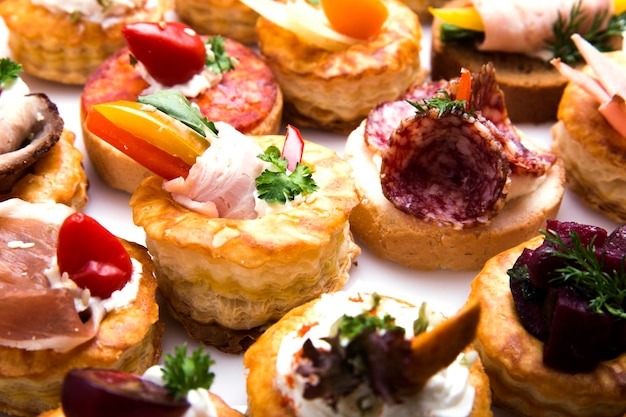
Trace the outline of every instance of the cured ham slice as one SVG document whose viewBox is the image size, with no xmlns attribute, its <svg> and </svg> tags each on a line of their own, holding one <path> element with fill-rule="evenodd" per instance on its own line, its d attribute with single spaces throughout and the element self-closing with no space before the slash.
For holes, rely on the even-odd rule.
<svg viewBox="0 0 626 417">
<path fill-rule="evenodd" d="M 103 309 L 97 304 L 80 314 L 75 307 L 75 292 L 83 290 L 70 287 L 53 288 L 44 272 L 55 263 L 56 247 L 59 224 L 45 222 L 28 217 L 20 218 L 7 215 L 6 211 L 0 210 L 0 243 L 2 247 L 0 254 L 0 345 L 28 350 L 52 349 L 61 352 L 68 351 L 94 337 L 104 313 Z M 12 205 L 16 200 L 10 200 L 0 205 Z M 46 218 L 46 211 L 40 211 L 41 218 Z"/>
<path fill-rule="evenodd" d="M 612 0 L 558 0 L 554 1 L 536 0 L 472 0 L 473 5 L 481 17 L 484 27 L 484 41 L 478 45 L 478 49 L 484 51 L 497 51 L 533 55 L 545 49 L 547 40 L 553 39 L 553 25 L 560 17 L 566 20 L 570 18 L 571 11 L 580 1 L 580 6 L 585 18 L 581 23 L 579 30 L 583 33 L 587 32 L 592 24 L 595 16 L 602 17 L 598 29 L 605 29 L 610 18 L 613 14 L 614 8 Z"/>
</svg>

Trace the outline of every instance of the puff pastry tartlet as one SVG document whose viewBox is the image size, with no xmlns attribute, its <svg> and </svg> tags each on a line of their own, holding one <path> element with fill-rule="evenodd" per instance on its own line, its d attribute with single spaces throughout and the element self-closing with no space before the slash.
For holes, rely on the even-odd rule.
<svg viewBox="0 0 626 417">
<path fill-rule="evenodd" d="M 120 240 L 132 266 L 130 281 L 120 290 L 108 296 L 90 297 L 68 278 L 66 273 L 60 274 L 57 262 L 57 241 L 61 225 L 75 212 L 68 206 L 51 202 L 43 203 L 30 203 L 17 199 L 11 199 L 0 203 L 0 216 L 3 249 L 0 253 L 0 260 L 3 278 L 0 282 L 2 293 L 0 303 L 3 317 L 0 336 L 0 412 L 24 416 L 35 415 L 59 406 L 62 380 L 68 371 L 75 368 L 98 367 L 141 373 L 158 361 L 161 353 L 161 337 L 163 330 L 155 297 L 157 283 L 153 273 L 152 262 L 145 248 L 137 244 Z M 99 250 L 103 253 L 108 249 L 100 239 Z"/>
<path fill-rule="evenodd" d="M 100 2 L 96 0 L 91 0 L 78 3 L 65 4 L 61 2 L 41 0 L 7 0 L 0 3 L 0 14 L 4 19 L 9 32 L 8 43 L 13 59 L 21 63 L 27 73 L 44 79 L 67 84 L 84 84 L 91 73 L 111 54 L 123 47 L 124 41 L 121 31 L 122 26 L 126 23 L 141 21 L 160 21 L 170 7 L 169 0 L 141 0 Z"/>
<path fill-rule="evenodd" d="M 349 270 L 360 249 L 353 241 L 348 220 L 349 213 L 358 201 L 348 165 L 332 150 L 310 142 L 305 143 L 302 163 L 312 170 L 318 189 L 283 205 L 274 202 L 265 212 L 260 212 L 251 190 L 243 192 L 232 187 L 236 180 L 251 176 L 246 182 L 254 189 L 255 167 L 251 174 L 237 173 L 231 176 L 230 172 L 239 162 L 222 165 L 217 161 L 238 160 L 242 156 L 245 165 L 254 167 L 256 155 L 271 146 L 282 147 L 284 136 L 243 136 L 224 123 L 217 123 L 221 138 L 214 142 L 190 169 L 194 170 L 205 164 L 209 167 L 197 194 L 210 189 L 223 196 L 210 198 L 219 214 L 207 214 L 194 209 L 194 203 L 186 204 L 187 198 L 174 197 L 173 184 L 194 183 L 198 180 L 191 172 L 185 181 L 180 178 L 163 183 L 163 179 L 155 176 L 144 180 L 130 199 L 134 222 L 145 230 L 147 247 L 154 259 L 160 290 L 172 314 L 182 323 L 193 338 L 228 352 L 241 353 L 272 322 L 278 319 L 290 309 L 323 293 L 340 289 L 347 280 Z M 224 154 L 226 147 L 235 147 L 232 152 Z M 245 216 L 240 209 L 249 204 Z M 223 178 L 233 178 L 222 184 Z M 220 202 L 230 197 L 232 202 Z"/>
<path fill-rule="evenodd" d="M 491 416 L 489 383 L 478 358 L 469 346 L 479 313 L 476 306 L 469 307 L 448 321 L 425 305 L 416 307 L 406 302 L 373 293 L 341 291 L 333 294 L 326 294 L 291 311 L 269 329 L 244 355 L 244 365 L 247 370 L 248 416 L 312 416 L 429 415 L 445 409 L 445 414 L 451 416 Z M 358 326 L 359 317 L 369 316 L 369 325 Z M 423 364 L 413 366 L 414 353 Z M 368 349 L 368 355 L 359 356 L 360 349 Z M 383 320 L 387 328 L 386 333 L 380 330 Z M 440 346 L 431 352 L 426 346 Z M 418 320 L 421 326 L 414 326 L 414 320 Z M 382 321 L 375 326 L 375 318 Z"/>
<path fill-rule="evenodd" d="M 420 50 L 421 28 L 417 15 L 399 0 L 382 0 L 389 15 L 378 32 L 365 39 L 352 39 L 347 43 L 338 45 L 312 42 L 313 37 L 301 27 L 290 29 L 275 23 L 270 11 L 262 12 L 256 27 L 259 50 L 272 69 L 285 97 L 285 114 L 292 123 L 302 127 L 307 126 L 327 130 L 342 132 L 349 132 L 366 116 L 368 111 L 380 102 L 396 99 L 413 84 L 425 79 L 420 64 Z M 320 9 L 314 8 L 293 19 L 301 19 L 301 24 L 306 28 L 308 21 L 322 13 Z M 254 6 L 255 1 L 246 0 L 247 4 Z M 325 31 L 334 29 L 323 26 Z M 320 20 L 325 21 L 323 15 Z"/>
<path fill-rule="evenodd" d="M 481 357 L 492 387 L 494 404 L 526 416 L 577 416 L 622 416 L 626 410 L 623 393 L 625 389 L 626 353 L 613 354 L 594 365 L 583 365 L 586 369 L 575 369 L 582 360 L 582 352 L 587 349 L 582 347 L 579 361 L 571 358 L 581 346 L 572 344 L 572 351 L 551 356 L 552 362 L 556 356 L 566 359 L 558 368 L 547 364 L 547 344 L 534 334 L 539 334 L 539 327 L 534 320 L 526 322 L 526 318 L 549 317 L 550 312 L 532 314 L 530 309 L 519 310 L 511 288 L 524 288 L 513 284 L 515 273 L 513 269 L 527 262 L 528 255 L 544 245 L 545 236 L 538 236 L 491 258 L 472 282 L 469 299 L 478 301 L 483 307 L 474 345 Z M 569 326 L 566 335 L 585 338 L 591 341 L 599 340 L 598 334 L 588 335 L 587 321 L 573 315 L 567 322 Z M 532 303 L 538 295 L 534 285 L 528 287 L 518 301 Z M 590 308 L 587 301 L 586 306 L 580 305 L 577 311 L 584 311 Z M 579 236 L 586 239 L 594 234 L 585 232 Z M 547 230 L 551 231 L 556 224 L 552 221 Z M 618 250 L 624 251 L 623 238 Z M 571 241 L 564 236 L 566 242 Z"/>
</svg>

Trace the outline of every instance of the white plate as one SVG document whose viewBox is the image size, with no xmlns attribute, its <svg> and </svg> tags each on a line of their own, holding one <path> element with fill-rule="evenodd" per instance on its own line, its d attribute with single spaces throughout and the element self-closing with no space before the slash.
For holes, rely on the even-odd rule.
<svg viewBox="0 0 626 417">
<path fill-rule="evenodd" d="M 426 300 L 443 312 L 449 314 L 453 313 L 465 302 L 474 272 L 456 272 L 444 271 L 426 272 L 409 270 L 392 263 L 378 259 L 363 246 L 357 266 L 353 267 L 347 288 L 354 286 L 357 282 L 381 293 L 405 299 L 416 304 Z M 128 203 L 129 195 L 105 187 L 99 179 L 87 158 L 84 163 L 90 182 L 88 207 L 85 211 L 118 236 L 144 244 L 144 231 L 133 224 Z M 246 405 L 245 374 L 241 356 L 234 356 L 212 350 L 212 356 L 218 363 L 212 368 L 216 375 L 212 391 L 221 396 L 229 405 L 238 406 Z M 57 104 L 68 128 L 77 134 L 77 146 L 83 151 L 80 123 L 79 98 L 82 88 L 47 82 L 25 75 L 24 79 L 33 92 L 44 92 Z M 616 224 L 583 205 L 578 197 L 567 191 L 558 218 L 562 220 L 593 224 L 612 230 Z M 167 324 L 163 344 L 163 353 L 173 353 L 175 346 L 187 342 L 192 349 L 198 345 L 189 339 L 180 325 L 173 321 L 163 309 L 162 320 Z M 342 155 L 346 136 L 303 129 L 304 138 L 332 148 Z M 550 140 L 550 124 L 537 125 L 518 125 L 519 129 L 549 148 Z M 425 26 L 422 56 L 423 66 L 429 67 L 430 28 Z M 5 27 L 0 23 L 0 44 L 5 49 L 0 51 L 0 56 L 7 56 Z M 511 414 L 495 409 L 495 417 L 506 417 Z"/>
</svg>

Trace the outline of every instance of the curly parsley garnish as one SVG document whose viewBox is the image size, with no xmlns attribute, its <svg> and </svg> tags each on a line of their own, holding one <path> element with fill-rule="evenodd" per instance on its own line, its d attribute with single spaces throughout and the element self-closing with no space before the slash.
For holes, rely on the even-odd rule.
<svg viewBox="0 0 626 417">
<path fill-rule="evenodd" d="M 413 101 L 407 100 L 407 102 L 415 107 L 418 114 L 425 114 L 431 109 L 437 109 L 439 118 L 445 113 L 450 112 L 458 112 L 472 114 L 474 113 L 472 109 L 466 110 L 468 104 L 466 100 L 452 100 L 447 90 L 439 90 L 437 95 L 430 98 L 424 98 L 421 103 Z"/>
<path fill-rule="evenodd" d="M 257 156 L 260 159 L 271 164 L 271 168 L 264 170 L 259 177 L 256 178 L 256 187 L 260 198 L 270 203 L 278 202 L 283 204 L 294 199 L 299 194 L 308 194 L 313 192 L 319 188 L 312 177 L 313 172 L 308 166 L 298 163 L 292 173 L 288 174 L 287 169 L 288 162 L 286 158 L 281 157 L 281 152 L 277 147 L 272 145 L 266 149 L 264 153 Z"/>
<path fill-rule="evenodd" d="M 202 115 L 197 107 L 192 106 L 188 99 L 178 90 L 166 89 L 153 94 L 138 97 L 137 102 L 150 105 L 178 120 L 186 125 L 204 137 L 207 137 L 207 130 L 216 136 L 218 132 L 213 122 L 209 121 Z"/>
<path fill-rule="evenodd" d="M 13 61 L 9 58 L 0 58 L 0 88 L 4 88 L 6 84 L 18 78 L 19 74 L 23 69 L 22 65 Z"/>
<path fill-rule="evenodd" d="M 552 254 L 567 261 L 567 265 L 556 270 L 556 276 L 549 281 L 557 285 L 568 284 L 572 285 L 590 300 L 589 307 L 597 313 L 605 312 L 613 316 L 626 319 L 626 312 L 624 308 L 626 304 L 626 274 L 623 258 L 620 270 L 604 271 L 602 260 L 597 257 L 593 238 L 587 246 L 583 245 L 578 234 L 570 231 L 571 245 L 567 245 L 557 233 L 552 232 L 540 231 L 548 242 L 552 244 L 557 249 Z"/>
<path fill-rule="evenodd" d="M 206 57 L 206 67 L 218 74 L 232 70 L 238 62 L 236 58 L 229 56 L 225 48 L 226 41 L 223 37 L 218 35 L 218 36 L 209 37 L 205 43 L 207 52 Z"/>
<path fill-rule="evenodd" d="M 609 10 L 598 11 L 592 18 L 591 24 L 589 30 L 582 34 L 581 27 L 589 18 L 585 13 L 582 7 L 582 0 L 579 0 L 572 8 L 568 16 L 564 16 L 559 13 L 558 19 L 553 25 L 553 30 L 554 38 L 546 42 L 548 50 L 552 53 L 553 57 L 558 58 L 565 62 L 570 64 L 575 63 L 581 60 L 581 56 L 574 43 L 571 39 L 571 36 L 576 33 L 580 33 L 585 39 L 601 51 L 608 51 L 613 49 L 610 44 L 610 38 L 616 36 L 621 36 L 626 28 L 626 12 L 616 16 L 611 16 L 607 28 L 601 31 L 601 25 L 606 19 Z"/>
<path fill-rule="evenodd" d="M 176 347 L 174 355 L 166 354 L 164 360 L 164 365 L 161 369 L 163 373 L 163 379 L 168 390 L 175 398 L 185 397 L 190 390 L 201 388 L 210 389 L 215 377 L 214 373 L 210 372 L 210 367 L 215 363 L 208 352 L 204 354 L 202 345 L 192 352 L 191 356 L 187 355 L 187 344 Z"/>
</svg>

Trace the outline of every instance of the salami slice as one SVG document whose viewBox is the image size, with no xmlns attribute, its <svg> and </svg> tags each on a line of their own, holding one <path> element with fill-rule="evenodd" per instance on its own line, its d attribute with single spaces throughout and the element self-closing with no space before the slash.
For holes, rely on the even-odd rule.
<svg viewBox="0 0 626 417">
<path fill-rule="evenodd" d="M 510 185 L 510 167 L 502 146 L 494 135 L 496 128 L 491 122 L 481 117 L 475 117 L 459 112 L 447 112 L 441 115 L 434 108 L 426 112 L 403 120 L 390 137 L 389 144 L 383 153 L 380 176 L 383 194 L 399 210 L 427 221 L 460 229 L 473 227 L 487 223 L 503 208 Z"/>
</svg>

